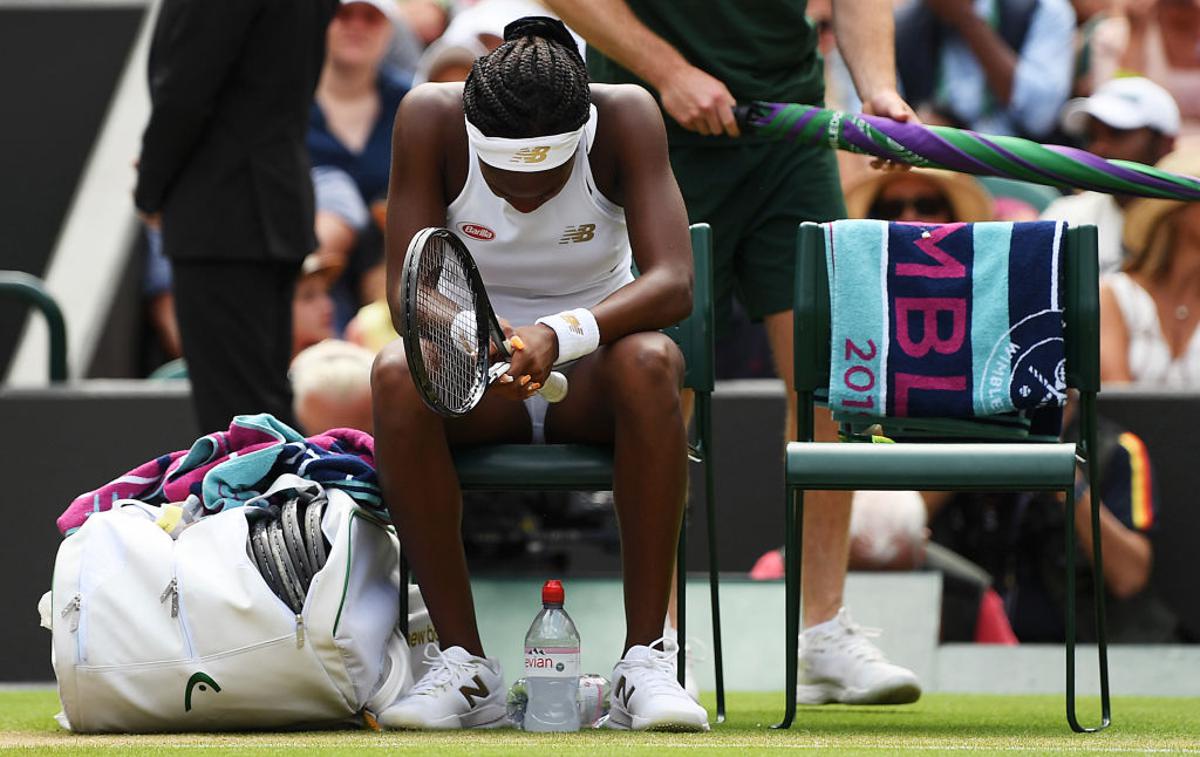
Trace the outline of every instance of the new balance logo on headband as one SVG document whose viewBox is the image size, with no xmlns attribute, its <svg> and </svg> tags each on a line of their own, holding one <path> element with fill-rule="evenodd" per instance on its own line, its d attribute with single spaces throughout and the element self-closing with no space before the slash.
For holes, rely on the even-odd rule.
<svg viewBox="0 0 1200 757">
<path fill-rule="evenodd" d="M 509 162 L 530 164 L 541 163 L 547 159 L 551 147 L 548 145 L 537 146 L 522 148 L 515 153 Z"/>
<path fill-rule="evenodd" d="M 577 226 L 568 226 L 564 231 L 558 242 L 559 244 L 578 243 L 590 241 L 594 238 L 596 226 L 595 224 L 580 224 Z"/>
</svg>

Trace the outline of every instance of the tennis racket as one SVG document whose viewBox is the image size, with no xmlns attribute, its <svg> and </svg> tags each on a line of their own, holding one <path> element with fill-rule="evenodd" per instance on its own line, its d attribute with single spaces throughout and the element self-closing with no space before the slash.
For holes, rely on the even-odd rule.
<svg viewBox="0 0 1200 757">
<path fill-rule="evenodd" d="M 443 417 L 457 417 L 467 414 L 478 404 L 490 384 L 509 371 L 510 365 L 506 359 L 491 365 L 490 345 L 494 344 L 502 358 L 511 358 L 511 348 L 521 346 L 507 341 L 493 310 L 477 267 L 467 248 L 453 232 L 445 228 L 428 227 L 415 234 L 406 252 L 400 283 L 403 311 L 402 332 L 408 365 L 418 391 L 426 405 Z M 553 371 L 538 392 L 549 402 L 558 402 L 566 396 L 568 385 L 566 376 Z"/>
</svg>

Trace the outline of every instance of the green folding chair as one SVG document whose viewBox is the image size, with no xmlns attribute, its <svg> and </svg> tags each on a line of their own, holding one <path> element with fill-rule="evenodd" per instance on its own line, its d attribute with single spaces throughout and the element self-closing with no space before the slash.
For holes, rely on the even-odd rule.
<svg viewBox="0 0 1200 757">
<path fill-rule="evenodd" d="M 12 296 L 39 310 L 45 319 L 49 329 L 49 380 L 54 383 L 66 381 L 68 377 L 66 354 L 67 347 L 65 323 L 61 309 L 55 299 L 46 289 L 41 279 L 20 271 L 0 271 L 0 295 Z"/>
<path fill-rule="evenodd" d="M 1084 464 L 1091 487 L 1091 516 L 1093 532 L 1099 533 L 1099 487 L 1096 466 L 1089 464 L 1096 442 L 1095 394 L 1099 389 L 1099 309 L 1096 229 L 1090 225 L 1066 231 L 1060 274 L 1064 295 L 1066 382 L 1080 394 L 1080 443 L 1061 443 L 1057 437 L 1037 437 L 1003 422 L 956 419 L 872 419 L 865 424 L 841 424 L 846 443 L 818 443 L 813 440 L 815 403 L 828 396 L 831 345 L 830 298 L 823 225 L 806 223 L 799 228 L 794 317 L 795 339 L 795 384 L 800 441 L 787 444 L 785 472 L 786 570 L 786 663 L 785 716 L 776 728 L 788 728 L 794 720 L 800 626 L 803 496 L 805 490 L 862 490 L 1063 491 L 1069 503 L 1073 498 L 1076 462 Z M 1077 732 L 1098 732 L 1110 724 L 1107 648 L 1100 539 L 1094 539 L 1095 601 L 1101 700 L 1101 723 L 1092 729 L 1081 726 L 1076 717 L 1075 674 L 1075 520 L 1066 517 L 1066 714 L 1071 728 Z M 937 437 L 939 441 L 871 443 L 870 423 L 881 422 L 884 435 L 900 438 Z M 961 438 L 956 444 L 943 440 Z"/>
<path fill-rule="evenodd" d="M 686 362 L 684 385 L 695 393 L 694 438 L 689 441 L 689 460 L 703 464 L 708 533 L 709 574 L 718 723 L 725 719 L 725 705 L 720 624 L 711 431 L 711 396 L 715 381 L 711 230 L 707 224 L 694 224 L 690 229 L 695 269 L 692 314 L 685 321 L 665 331 L 680 347 Z M 453 451 L 462 490 L 501 491 L 604 491 L 612 488 L 613 457 L 611 447 L 579 444 L 553 444 L 543 445 L 505 444 L 460 448 Z M 677 555 L 677 630 L 680 643 L 678 665 L 679 681 L 683 683 L 684 667 L 686 560 L 686 524 L 680 533 Z M 401 591 L 401 619 L 407 619 L 407 591 Z M 408 565 L 402 562 L 402 585 L 408 586 Z"/>
</svg>

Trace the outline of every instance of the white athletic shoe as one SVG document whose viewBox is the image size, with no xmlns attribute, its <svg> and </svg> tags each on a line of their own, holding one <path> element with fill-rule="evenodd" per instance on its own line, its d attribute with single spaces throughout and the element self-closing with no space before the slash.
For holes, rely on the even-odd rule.
<svg viewBox="0 0 1200 757">
<path fill-rule="evenodd" d="M 920 683 L 913 672 L 888 662 L 882 653 L 869 639 L 881 633 L 876 629 L 868 629 L 853 623 L 846 608 L 841 608 L 834 619 L 809 629 L 802 634 L 799 664 L 799 680 L 796 693 L 797 703 L 815 705 L 835 702 L 845 704 L 904 704 L 917 701 L 921 693 Z"/>
<path fill-rule="evenodd" d="M 664 638 L 653 644 L 663 646 L 661 650 L 648 646 L 637 645 L 630 648 L 614 668 L 612 676 L 613 685 L 610 710 L 607 725 L 611 728 L 641 730 L 709 731 L 707 712 L 689 696 L 676 680 L 675 656 L 677 652 L 677 642 Z"/>
<path fill-rule="evenodd" d="M 506 724 L 505 690 L 500 664 L 496 660 L 470 655 L 464 648 L 456 646 L 442 651 L 434 644 L 429 644 L 424 652 L 429 668 L 408 693 L 379 714 L 378 721 L 382 727 L 394 729 L 447 729 L 500 727 Z"/>
<path fill-rule="evenodd" d="M 691 643 L 685 641 L 684 648 L 685 652 L 684 689 L 693 700 L 698 703 L 700 696 L 699 688 L 694 669 L 694 660 Z M 677 630 L 668 623 L 664 624 L 663 638 L 677 644 Z M 673 658 L 673 663 L 677 663 L 677 658 Z"/>
</svg>

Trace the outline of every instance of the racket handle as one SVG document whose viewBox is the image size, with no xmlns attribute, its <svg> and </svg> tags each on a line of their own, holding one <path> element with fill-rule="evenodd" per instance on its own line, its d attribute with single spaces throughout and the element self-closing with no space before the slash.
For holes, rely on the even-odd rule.
<svg viewBox="0 0 1200 757">
<path fill-rule="evenodd" d="M 556 403 L 564 399 L 568 392 L 568 380 L 562 372 L 553 371 L 548 376 L 544 384 L 538 391 L 547 402 L 552 403 Z"/>
<path fill-rule="evenodd" d="M 564 399 L 568 392 L 568 380 L 562 372 L 552 371 L 548 376 L 544 384 L 538 391 L 549 403 L 556 403 Z M 507 372 L 511 367 L 508 362 L 499 362 L 490 365 L 488 379 L 489 383 L 494 382 Z"/>
</svg>

